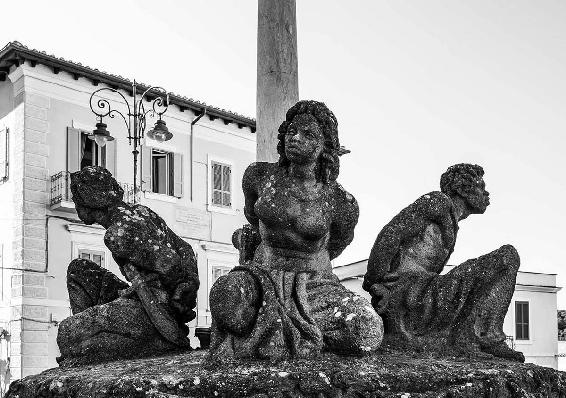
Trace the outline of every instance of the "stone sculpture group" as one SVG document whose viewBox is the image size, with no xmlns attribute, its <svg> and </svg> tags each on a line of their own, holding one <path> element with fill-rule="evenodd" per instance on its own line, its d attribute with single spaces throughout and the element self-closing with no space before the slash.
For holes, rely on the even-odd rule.
<svg viewBox="0 0 566 398">
<path fill-rule="evenodd" d="M 514 289 L 520 259 L 514 247 L 507 245 L 479 258 L 469 260 L 441 275 L 454 248 L 459 222 L 471 214 L 482 214 L 490 203 L 480 166 L 462 163 L 451 167 L 441 176 L 441 191 L 424 195 L 399 213 L 381 230 L 371 251 L 363 286 L 372 296 L 371 303 L 343 287 L 332 271 L 331 262 L 352 242 L 359 212 L 355 198 L 338 183 L 340 146 L 336 116 L 321 102 L 300 101 L 290 109 L 279 129 L 278 163 L 256 162 L 247 168 L 242 182 L 245 199 L 244 213 L 249 223 L 233 234 L 233 242 L 240 252 L 239 264 L 228 274 L 217 279 L 210 292 L 212 334 L 208 360 L 212 362 L 247 359 L 281 360 L 295 358 L 316 358 L 323 350 L 342 355 L 372 355 L 383 343 L 400 349 L 446 351 L 524 361 L 523 355 L 506 346 L 502 326 Z M 67 282 L 73 315 L 60 324 L 58 339 L 62 364 L 86 363 L 190 349 L 186 324 L 195 317 L 196 294 L 199 284 L 195 257 L 191 246 L 172 232 L 158 215 L 145 206 L 125 204 L 122 190 L 107 169 L 88 167 L 71 175 L 71 189 L 79 218 L 87 224 L 97 223 L 106 228 L 104 240 L 128 284 L 89 260 L 73 260 L 68 269 Z"/>
</svg>

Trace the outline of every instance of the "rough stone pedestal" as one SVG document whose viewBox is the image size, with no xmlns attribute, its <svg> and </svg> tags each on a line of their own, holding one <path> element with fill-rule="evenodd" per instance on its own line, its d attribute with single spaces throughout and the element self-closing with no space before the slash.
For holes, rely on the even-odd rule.
<svg viewBox="0 0 566 398">
<path fill-rule="evenodd" d="M 44 397 L 273 397 L 400 397 L 408 398 L 431 397 L 564 397 L 566 393 L 566 373 L 535 365 L 495 360 L 488 361 L 448 358 L 429 358 L 382 351 L 370 357 L 362 358 L 347 358 L 326 354 L 318 360 L 298 360 L 273 364 L 257 361 L 236 364 L 220 368 L 201 366 L 205 351 L 198 351 L 154 358 L 123 361 L 66 369 L 58 368 L 49 370 L 13 383 L 7 397 L 11 398 Z"/>
</svg>

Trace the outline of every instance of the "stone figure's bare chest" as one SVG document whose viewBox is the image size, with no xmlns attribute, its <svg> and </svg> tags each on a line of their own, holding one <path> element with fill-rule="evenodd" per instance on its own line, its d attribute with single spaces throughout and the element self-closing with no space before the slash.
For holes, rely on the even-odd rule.
<svg viewBox="0 0 566 398">
<path fill-rule="evenodd" d="M 315 187 L 308 190 L 301 186 L 283 182 L 271 180 L 261 186 L 258 198 L 255 204 L 254 209 L 257 215 L 264 224 L 273 228 L 292 229 L 304 236 L 314 238 L 323 236 L 328 232 L 331 220 L 331 206 L 328 200 L 328 195 L 323 187 Z"/>
</svg>

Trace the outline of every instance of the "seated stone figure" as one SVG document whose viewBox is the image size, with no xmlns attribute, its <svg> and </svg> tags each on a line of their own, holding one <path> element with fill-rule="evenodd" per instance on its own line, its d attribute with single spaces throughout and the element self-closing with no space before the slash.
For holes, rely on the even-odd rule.
<svg viewBox="0 0 566 398">
<path fill-rule="evenodd" d="M 189 348 L 188 328 L 185 324 L 195 317 L 196 294 L 199 284 L 195 257 L 191 246 L 171 231 L 160 217 L 147 207 L 140 205 L 130 205 L 122 201 L 123 190 L 105 168 L 89 166 L 71 175 L 71 190 L 79 218 L 87 224 L 97 223 L 106 228 L 104 240 L 129 285 L 91 261 L 78 259 L 71 262 L 68 269 L 67 282 L 73 315 L 60 323 L 57 339 L 61 354 L 59 361 L 63 363 L 81 363 L 154 354 L 176 349 Z"/>
<path fill-rule="evenodd" d="M 300 101 L 287 112 L 286 119 L 279 128 L 278 163 L 257 162 L 248 167 L 243 178 L 243 189 L 245 197 L 245 215 L 250 224 L 232 237 L 241 251 L 240 264 L 227 275 L 219 278 L 210 291 L 210 302 L 212 321 L 212 334 L 210 353 L 212 359 L 241 358 L 259 358 L 275 360 L 316 356 L 323 348 L 336 353 L 360 355 L 372 352 L 380 345 L 383 331 L 381 320 L 367 301 L 344 288 L 332 271 L 331 260 L 337 257 L 352 240 L 358 217 L 357 201 L 337 183 L 340 148 L 337 131 L 337 122 L 332 112 L 323 103 L 312 101 Z"/>
<path fill-rule="evenodd" d="M 378 313 L 384 317 L 386 341 L 391 344 L 420 349 L 459 350 L 481 356 L 486 354 L 524 362 L 524 355 L 506 346 L 503 330 L 503 321 L 513 295 L 520 259 L 514 247 L 506 245 L 486 255 L 466 261 L 445 274 L 440 275 L 454 249 L 458 228 L 458 222 L 473 214 L 483 214 L 489 204 L 489 193 L 485 190 L 484 171 L 480 166 L 468 164 L 457 164 L 449 168 L 441 177 L 441 192 L 432 192 L 422 196 L 392 219 L 380 232 L 371 251 L 363 286 L 372 296 L 372 303 Z"/>
</svg>

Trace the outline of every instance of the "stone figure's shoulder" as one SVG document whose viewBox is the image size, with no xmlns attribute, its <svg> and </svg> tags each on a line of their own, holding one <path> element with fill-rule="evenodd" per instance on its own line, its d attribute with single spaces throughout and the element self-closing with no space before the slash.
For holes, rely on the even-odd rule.
<svg viewBox="0 0 566 398">
<path fill-rule="evenodd" d="M 337 182 L 331 182 L 330 188 L 332 192 L 334 200 L 335 206 L 340 207 L 346 207 L 351 209 L 353 208 L 358 209 L 358 205 L 357 201 L 353 195 L 346 190 L 345 190 L 343 186 Z"/>
<path fill-rule="evenodd" d="M 434 191 L 423 195 L 420 197 L 412 204 L 407 208 L 414 212 L 420 213 L 424 215 L 436 215 L 443 214 L 450 211 L 450 210 L 453 205 L 451 200 L 448 196 L 441 192 L 437 191 Z"/>
<path fill-rule="evenodd" d="M 443 214 L 449 212 L 453 205 L 452 201 L 449 196 L 441 192 L 437 191 L 433 191 L 426 194 L 417 199 L 414 204 L 417 209 L 424 213 L 431 214 Z"/>
<path fill-rule="evenodd" d="M 400 229 L 419 227 L 423 227 L 422 220 L 435 220 L 450 212 L 452 203 L 449 197 L 441 192 L 434 191 L 423 195 L 399 212 L 382 230 L 380 234 L 394 233 Z"/>
<path fill-rule="evenodd" d="M 279 167 L 277 163 L 261 162 L 254 162 L 247 167 L 245 171 L 243 176 L 242 183 L 244 189 L 249 186 L 263 180 L 265 178 L 275 174 L 279 172 Z"/>
</svg>

